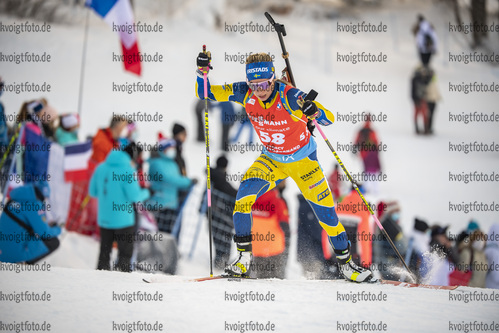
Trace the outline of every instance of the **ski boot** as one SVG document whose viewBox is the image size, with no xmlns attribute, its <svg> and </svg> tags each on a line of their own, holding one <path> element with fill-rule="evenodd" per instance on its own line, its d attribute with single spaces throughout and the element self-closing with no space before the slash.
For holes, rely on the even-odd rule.
<svg viewBox="0 0 499 333">
<path fill-rule="evenodd" d="M 334 250 L 337 259 L 339 263 L 339 269 L 344 278 L 347 280 L 360 283 L 363 282 L 372 282 L 376 279 L 374 279 L 371 271 L 362 267 L 357 266 L 353 261 L 351 256 L 350 249 L 350 242 L 347 249 L 343 250 Z"/>
<path fill-rule="evenodd" d="M 238 252 L 238 257 L 229 265 L 225 268 L 225 272 L 231 276 L 242 277 L 249 276 L 249 272 L 250 268 L 253 258 L 252 250 L 251 235 L 247 236 L 241 237 L 234 236 L 234 240 L 236 244 Z"/>
</svg>

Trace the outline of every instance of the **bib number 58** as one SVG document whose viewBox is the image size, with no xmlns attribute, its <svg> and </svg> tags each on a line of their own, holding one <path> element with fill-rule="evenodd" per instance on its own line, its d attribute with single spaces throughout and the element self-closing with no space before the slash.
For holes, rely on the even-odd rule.
<svg viewBox="0 0 499 333">
<path fill-rule="evenodd" d="M 281 133 L 275 133 L 270 136 L 269 137 L 269 133 L 261 131 L 260 132 L 260 137 L 262 142 L 267 143 L 271 142 L 278 145 L 282 144 L 285 142 L 284 137 L 285 139 L 285 135 Z"/>
</svg>

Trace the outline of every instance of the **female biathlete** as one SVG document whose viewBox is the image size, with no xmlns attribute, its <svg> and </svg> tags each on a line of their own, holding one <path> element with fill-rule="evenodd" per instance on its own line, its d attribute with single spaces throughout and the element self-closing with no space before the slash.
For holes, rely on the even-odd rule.
<svg viewBox="0 0 499 333">
<path fill-rule="evenodd" d="M 246 81 L 223 85 L 211 85 L 208 80 L 208 98 L 213 101 L 232 101 L 243 106 L 264 147 L 262 153 L 249 168 L 243 178 L 238 191 L 233 216 L 235 231 L 234 239 L 239 255 L 225 270 L 230 275 L 243 276 L 248 274 L 252 263 L 252 206 L 259 197 L 274 187 L 285 178 L 290 177 L 295 181 L 304 196 L 310 204 L 322 228 L 326 231 L 339 263 L 341 273 L 346 279 L 357 282 L 367 281 L 372 275 L 371 271 L 358 266 L 351 260 L 350 247 L 344 227 L 340 222 L 335 211 L 333 198 L 327 182 L 317 158 L 316 143 L 307 127 L 308 119 L 316 119 L 319 124 L 328 126 L 334 122 L 334 115 L 316 101 L 304 101 L 305 93 L 280 80 L 276 80 L 274 66 L 270 55 L 264 53 L 250 54 L 246 61 Z M 204 82 L 203 71 L 209 72 L 211 58 L 209 53 L 199 53 L 197 60 L 197 72 L 196 93 L 199 98 L 204 99 Z"/>
</svg>

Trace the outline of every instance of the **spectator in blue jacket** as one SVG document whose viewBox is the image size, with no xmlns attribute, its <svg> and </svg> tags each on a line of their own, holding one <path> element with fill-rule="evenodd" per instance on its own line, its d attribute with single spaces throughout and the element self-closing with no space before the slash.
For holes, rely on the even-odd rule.
<svg viewBox="0 0 499 333">
<path fill-rule="evenodd" d="M 4 262 L 17 263 L 25 262 L 29 264 L 35 263 L 48 255 L 58 248 L 59 242 L 57 236 L 61 233 L 61 229 L 55 225 L 49 226 L 46 222 L 46 216 L 44 210 L 48 209 L 47 205 L 42 202 L 46 199 L 40 190 L 32 184 L 14 188 L 10 193 L 10 199 L 6 204 L 3 212 L 0 218 L 0 261 Z"/>
<path fill-rule="evenodd" d="M 172 139 L 162 139 L 159 143 L 159 156 L 149 160 L 150 188 L 153 194 L 147 203 L 147 207 L 151 210 L 155 217 L 160 231 L 171 233 L 173 228 L 179 205 L 178 190 L 185 189 L 198 182 L 182 175 L 180 171 L 179 167 L 175 161 L 176 151 L 176 142 Z"/>
<path fill-rule="evenodd" d="M 90 181 L 89 190 L 89 195 L 97 198 L 98 206 L 97 222 L 100 228 L 101 243 L 97 269 L 102 270 L 110 270 L 110 255 L 114 240 L 118 245 L 118 269 L 125 272 L 131 272 L 131 258 L 133 251 L 133 238 L 135 219 L 134 203 L 143 201 L 149 198 L 149 190 L 141 189 L 135 175 L 136 171 L 133 164 L 134 148 L 125 147 L 124 151 L 118 150 L 112 150 L 103 163 L 98 165 Z"/>
</svg>

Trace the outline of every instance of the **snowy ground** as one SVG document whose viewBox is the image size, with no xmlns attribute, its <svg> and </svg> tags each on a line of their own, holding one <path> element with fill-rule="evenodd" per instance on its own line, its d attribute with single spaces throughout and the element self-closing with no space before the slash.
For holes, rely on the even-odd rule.
<svg viewBox="0 0 499 333">
<path fill-rule="evenodd" d="M 50 302 L 0 302 L 2 324 L 19 323 L 26 320 L 41 324 L 45 322 L 52 324 L 51 332 L 101 332 L 122 331 L 116 324 L 163 324 L 163 332 L 221 332 L 225 331 L 250 332 L 250 329 L 231 329 L 234 325 L 273 324 L 275 332 L 320 332 L 343 331 L 358 332 L 367 331 L 364 325 L 377 325 L 375 331 L 400 332 L 444 332 L 453 329 L 465 332 L 465 326 L 452 326 L 480 322 L 487 324 L 497 323 L 498 302 L 474 302 L 454 301 L 454 297 L 462 297 L 478 290 L 471 288 L 461 288 L 455 291 L 412 289 L 391 286 L 357 285 L 342 281 L 273 280 L 269 281 L 222 281 L 188 282 L 188 277 L 169 277 L 162 283 L 146 284 L 140 281 L 146 274 L 135 273 L 131 274 L 51 267 L 49 272 L 2 272 L 2 293 L 7 294 L 26 292 L 50 295 Z M 255 301 L 256 293 L 269 297 L 267 301 Z M 498 295 L 496 291 L 481 291 L 489 297 Z M 157 297 L 146 301 L 140 301 L 140 297 Z M 375 301 L 357 300 L 366 298 L 376 297 Z M 121 297 L 131 297 L 131 302 L 126 301 Z M 249 301 L 241 301 L 242 297 L 249 297 Z M 379 330 L 380 323 L 385 329 Z M 235 302 L 232 297 L 239 297 Z"/>
<path fill-rule="evenodd" d="M 471 112 L 498 113 L 498 93 L 451 93 L 448 88 L 449 82 L 499 82 L 499 68 L 481 64 L 448 63 L 447 52 L 469 51 L 462 36 L 448 32 L 449 10 L 423 2 L 398 4 L 389 8 L 338 16 L 332 21 L 314 20 L 313 6 L 305 7 L 303 16 L 295 13 L 290 17 L 273 16 L 277 21 L 285 24 L 288 35 L 285 40 L 298 87 L 305 91 L 313 89 L 319 92 L 318 100 L 337 115 L 368 111 L 387 114 L 388 121 L 374 125 L 380 139 L 389 147 L 380 159 L 388 181 L 379 185 L 379 194 L 368 196 L 369 200 L 398 199 L 402 209 L 402 226 L 409 233 L 415 216 L 450 226 L 451 233 L 458 234 L 475 217 L 485 231 L 494 223 L 498 223 L 499 212 L 449 212 L 449 201 L 456 204 L 472 201 L 497 204 L 499 190 L 496 182 L 449 182 L 449 173 L 498 171 L 499 152 L 449 152 L 449 143 L 474 142 L 499 143 L 497 123 L 458 123 L 449 121 L 449 113 Z M 279 332 L 312 332 L 339 331 L 338 321 L 343 324 L 362 320 L 387 323 L 388 331 L 435 332 L 452 330 L 450 324 L 473 320 L 489 323 L 497 319 L 498 302 L 457 302 L 449 300 L 449 292 L 347 284 L 342 282 L 303 281 L 300 268 L 296 261 L 296 186 L 289 181 L 285 194 L 290 207 L 292 235 L 291 258 L 286 281 L 246 281 L 240 282 L 215 281 L 199 283 L 184 282 L 188 276 L 204 276 L 208 273 L 207 229 L 203 228 L 192 260 L 187 260 L 193 233 L 198 220 L 197 209 L 204 181 L 200 181 L 184 223 L 180 246 L 181 254 L 180 277 L 170 277 L 165 284 L 145 285 L 140 282 L 142 275 L 99 272 L 94 271 L 97 254 L 97 243 L 91 239 L 69 234 L 64 236 L 61 249 L 46 260 L 55 266 L 48 272 L 14 274 L 1 269 L 2 292 L 45 291 L 52 294 L 52 301 L 42 304 L 27 302 L 0 302 L 1 323 L 27 320 L 52 322 L 54 332 L 82 331 L 112 331 L 112 320 L 120 323 L 140 320 L 163 323 L 166 332 L 224 331 L 225 324 L 249 321 L 273 322 Z M 277 70 L 284 66 L 275 33 L 230 33 L 212 28 L 210 19 L 202 16 L 210 7 L 207 2 L 186 1 L 168 20 L 164 12 L 139 7 L 135 21 L 164 24 L 164 33 L 139 34 L 140 51 L 164 54 L 164 62 L 144 64 L 141 81 L 165 85 L 165 93 L 131 94 L 112 92 L 112 83 L 137 82 L 137 78 L 123 71 L 122 64 L 111 61 L 113 52 L 121 52 L 117 36 L 95 15 L 91 13 L 86 65 L 80 136 L 81 140 L 107 124 L 112 113 L 159 112 L 165 116 L 162 123 L 139 123 L 140 141 L 154 144 L 158 130 L 169 134 L 174 121 L 183 123 L 190 134 L 185 148 L 189 174 L 201 180 L 204 174 L 204 144 L 195 143 L 194 88 L 194 57 L 205 43 L 213 55 L 212 84 L 243 80 L 243 64 L 225 61 L 226 55 L 262 51 L 275 55 Z M 8 82 L 49 82 L 54 89 L 44 95 L 59 112 L 76 111 L 77 107 L 83 33 L 81 14 L 73 25 L 52 24 L 52 33 L 12 34 L 0 33 L 1 51 L 6 53 L 31 51 L 51 53 L 53 62 L 46 64 L 23 64 L 1 63 L 0 75 Z M 437 107 L 434 136 L 429 137 L 416 136 L 413 132 L 413 108 L 409 93 L 409 78 L 418 61 L 410 29 L 418 12 L 424 13 L 435 25 L 441 41 L 441 49 L 433 61 L 443 99 Z M 381 21 L 388 25 L 388 33 L 375 35 L 338 33 L 335 25 L 364 20 L 377 24 Z M 338 63 L 336 53 L 385 52 L 390 60 L 385 65 Z M 324 130 L 334 146 L 352 141 L 361 123 L 338 122 Z M 336 85 L 362 81 L 388 84 L 388 92 L 383 94 L 354 94 L 337 92 Z M 158 291 L 164 295 L 164 302 L 112 302 L 112 292 Z M 222 25 L 255 22 L 266 24 L 264 14 L 246 11 L 238 12 L 228 7 L 222 11 Z M 275 292 L 277 301 L 238 303 L 225 301 L 225 292 L 234 293 L 240 291 Z M 341 302 L 337 300 L 337 291 L 387 292 L 387 302 Z M 8 114 L 15 114 L 24 100 L 41 97 L 39 93 L 5 94 L 1 97 Z M 258 154 L 230 152 L 229 173 L 242 173 Z M 220 118 L 218 110 L 211 114 L 210 123 L 213 159 L 219 156 Z M 318 138 L 319 159 L 328 175 L 335 161 L 325 144 Z M 362 171 L 361 162 L 352 153 L 337 151 L 351 173 Z M 12 23 L 17 19 L 0 15 L 3 24 Z M 220 1 L 211 3 L 213 8 L 220 8 Z M 470 288 L 461 288 L 456 293 L 469 292 Z"/>
</svg>

